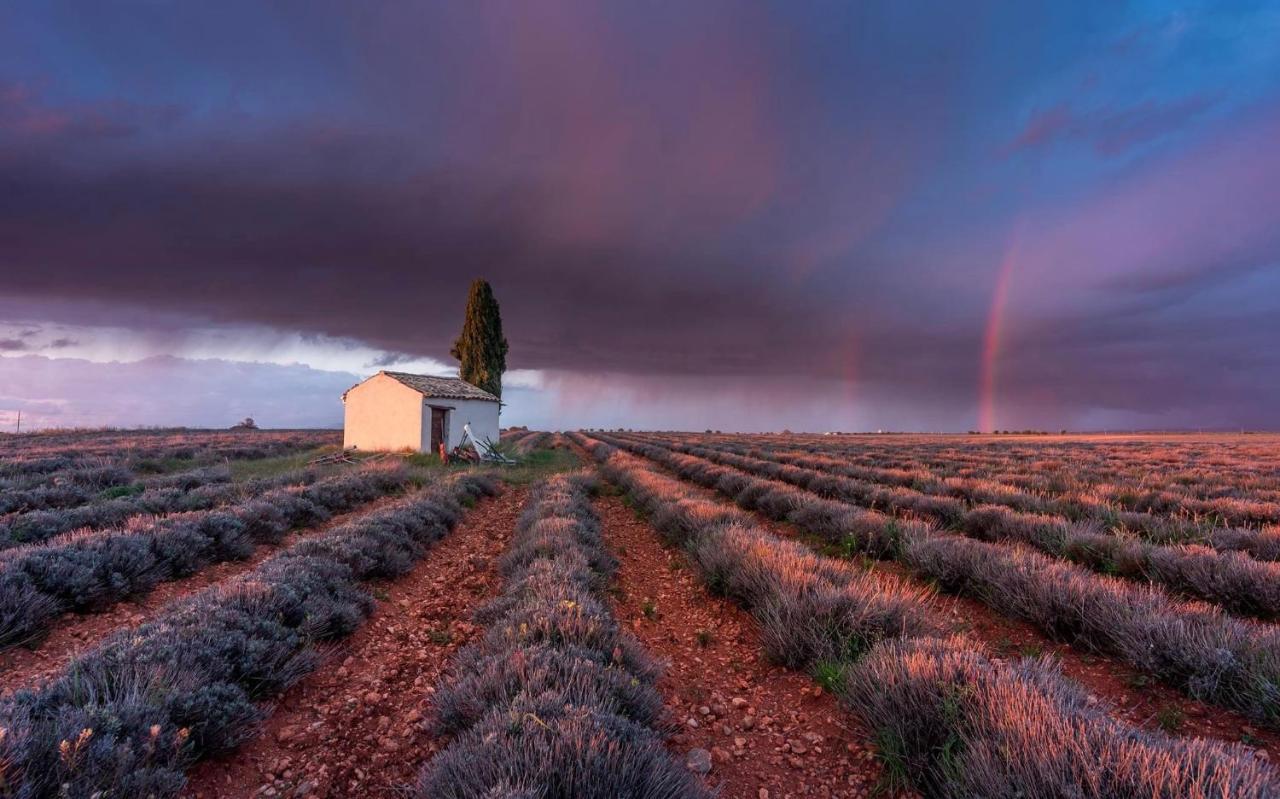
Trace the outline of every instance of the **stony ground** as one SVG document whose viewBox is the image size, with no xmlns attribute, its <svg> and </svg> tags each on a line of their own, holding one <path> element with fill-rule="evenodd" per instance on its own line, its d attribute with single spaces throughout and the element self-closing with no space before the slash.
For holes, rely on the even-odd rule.
<svg viewBox="0 0 1280 799">
<path fill-rule="evenodd" d="M 636 635 L 650 653 L 668 662 L 668 672 L 659 685 L 668 707 L 674 729 L 668 746 L 725 799 L 789 799 L 793 797 L 857 797 L 870 795 L 881 780 L 880 766 L 867 746 L 867 732 L 807 675 L 771 665 L 763 656 L 756 622 L 744 611 L 729 602 L 709 595 L 686 565 L 682 553 L 662 547 L 658 533 L 615 496 L 605 496 L 597 502 L 607 543 L 621 562 L 617 583 L 615 614 Z"/>
<path fill-rule="evenodd" d="M 38 686 L 59 674 L 76 655 L 97 645 L 108 635 L 118 630 L 136 626 L 150 620 L 172 603 L 197 592 L 251 570 L 277 552 L 304 538 L 314 536 L 399 500 L 399 494 L 381 498 L 348 513 L 335 516 L 326 523 L 290 533 L 278 544 L 257 546 L 252 556 L 245 561 L 229 561 L 211 565 L 187 578 L 158 585 L 154 590 L 131 601 L 122 602 L 101 613 L 84 614 L 67 613 L 54 625 L 49 635 L 29 648 L 14 648 L 0 652 L 0 696 L 22 688 Z"/>
<path fill-rule="evenodd" d="M 373 618 L 330 652 L 326 665 L 281 697 L 261 733 L 229 758 L 201 763 L 191 773 L 186 799 L 230 799 L 234 797 L 402 797 L 424 763 L 447 743 L 429 734 L 431 697 L 458 648 L 484 632 L 470 622 L 474 609 L 502 588 L 495 564 L 513 534 L 528 488 L 508 486 L 499 497 L 483 501 L 405 577 L 369 587 L 380 602 Z M 659 534 L 607 488 L 597 503 L 607 543 L 621 561 L 614 593 L 616 616 L 668 669 L 659 686 L 668 707 L 669 749 L 723 799 L 890 796 L 867 729 L 807 675 L 775 666 L 765 659 L 756 622 L 735 604 L 709 595 L 679 550 L 663 546 Z M 1030 625 L 1015 621 L 976 601 L 940 596 L 937 607 L 954 631 L 973 637 L 1000 658 L 1045 653 L 1058 657 L 1063 670 L 1123 717 L 1142 726 L 1229 741 L 1247 740 L 1268 758 L 1280 736 L 1254 727 L 1240 716 L 1145 681 L 1113 661 L 1051 641 Z M 102 614 L 67 617 L 40 646 L 0 654 L 0 694 L 40 683 L 111 632 L 144 622 L 170 602 L 244 572 L 278 549 L 262 546 L 248 562 L 218 564 L 189 579 L 162 586 L 136 603 L 125 603 Z M 291 535 L 284 545 L 395 500 L 389 497 L 313 529 Z M 797 529 L 756 516 L 761 526 L 782 537 L 804 538 Z M 865 566 L 914 579 L 895 564 L 865 562 Z"/>
<path fill-rule="evenodd" d="M 470 621 L 475 607 L 496 594 L 502 584 L 494 563 L 515 531 L 516 520 L 528 494 L 527 489 L 508 486 L 499 497 L 482 501 L 465 515 L 457 528 L 429 551 L 412 572 L 394 581 L 371 587 L 380 601 L 375 615 L 331 654 L 330 662 L 284 695 L 262 733 L 228 759 L 203 762 L 191 774 L 190 784 L 182 796 L 192 799 L 229 799 L 254 796 L 329 799 L 340 797 L 397 797 L 414 781 L 418 769 L 444 744 L 425 729 L 430 697 L 457 649 L 483 632 Z"/>
<path fill-rule="evenodd" d="M 1212 704 L 1192 699 L 1182 692 L 1153 681 L 1122 662 L 1050 638 L 1033 625 L 1001 614 L 998 609 L 973 599 L 942 595 L 936 601 L 952 632 L 968 636 L 998 658 L 1049 655 L 1056 659 L 1064 674 L 1087 688 L 1092 696 L 1114 708 L 1114 715 L 1138 726 L 1187 736 L 1202 737 L 1231 743 L 1243 742 L 1257 748 L 1258 756 L 1269 760 L 1272 753 L 1280 751 L 1280 733 L 1260 726 L 1243 715 Z M 780 537 L 798 539 L 818 550 L 823 544 L 792 525 L 776 522 L 759 513 L 749 512 L 761 527 Z M 919 581 L 907 570 L 895 562 L 862 560 L 864 567 L 891 573 L 908 582 Z M 728 502 L 715 492 L 687 483 L 693 490 L 716 502 Z"/>
</svg>

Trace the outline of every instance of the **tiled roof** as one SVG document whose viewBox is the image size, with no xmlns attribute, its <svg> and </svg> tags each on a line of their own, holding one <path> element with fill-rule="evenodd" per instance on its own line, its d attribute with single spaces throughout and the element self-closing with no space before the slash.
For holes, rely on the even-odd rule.
<svg viewBox="0 0 1280 799">
<path fill-rule="evenodd" d="M 466 400 L 477 400 L 499 402 L 499 398 L 458 378 L 430 376 L 388 371 L 378 373 L 388 376 L 430 398 Z"/>
</svg>

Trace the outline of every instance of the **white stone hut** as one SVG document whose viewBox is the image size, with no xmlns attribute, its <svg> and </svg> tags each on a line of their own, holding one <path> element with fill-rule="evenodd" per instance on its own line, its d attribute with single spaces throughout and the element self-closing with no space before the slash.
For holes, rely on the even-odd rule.
<svg viewBox="0 0 1280 799">
<path fill-rule="evenodd" d="M 344 448 L 355 448 L 362 451 L 412 451 L 437 452 L 442 442 L 449 452 L 463 442 L 463 426 L 469 424 L 473 436 L 482 441 L 498 441 L 500 401 L 497 397 L 458 378 L 438 377 L 387 371 L 381 371 L 343 393 L 344 411 Z"/>
</svg>

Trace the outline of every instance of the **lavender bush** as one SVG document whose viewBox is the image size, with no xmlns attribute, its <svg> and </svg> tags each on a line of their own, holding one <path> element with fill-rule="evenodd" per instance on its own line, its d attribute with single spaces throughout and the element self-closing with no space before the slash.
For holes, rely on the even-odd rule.
<svg viewBox="0 0 1280 799">
<path fill-rule="evenodd" d="M 1102 799 L 1113 797 L 1166 797 L 1184 799 L 1236 799 L 1280 796 L 1280 783 L 1275 772 L 1247 750 L 1195 738 L 1183 739 L 1143 730 L 1113 719 L 1104 703 L 1090 703 L 1085 692 L 1064 678 L 1050 659 L 1027 659 L 1011 664 L 997 664 L 961 639 L 916 638 L 883 643 L 847 671 L 840 694 L 874 729 L 878 749 L 893 774 L 910 780 L 925 796 L 1007 798 L 1038 796 Z"/>
<path fill-rule="evenodd" d="M 158 583 L 187 576 L 212 563 L 249 557 L 257 543 L 277 543 L 289 529 L 314 524 L 407 485 L 409 478 L 404 470 L 376 468 L 338 474 L 306 486 L 272 490 L 223 509 L 167 516 L 158 520 L 138 520 L 120 530 L 68 535 L 41 545 L 15 549 L 0 554 L 0 647 L 28 643 L 39 637 L 60 614 L 69 610 L 87 612 L 103 609 L 123 599 L 148 592 Z"/>
<path fill-rule="evenodd" d="M 801 525 L 817 518 L 821 523 L 812 531 L 855 551 L 896 559 L 948 590 L 975 596 L 1001 613 L 1032 622 L 1054 637 L 1113 655 L 1195 697 L 1236 710 L 1270 726 L 1280 725 L 1280 630 L 1231 618 L 1212 607 L 1179 602 L 1160 590 L 1090 573 L 1078 566 L 1054 560 L 1018 547 L 991 544 L 952 535 L 938 534 L 923 525 L 908 525 L 879 513 L 853 508 L 843 515 L 828 501 L 775 481 L 758 480 L 734 499 L 743 505 Z M 719 483 L 716 464 L 648 445 L 616 439 L 621 444 L 669 466 L 685 477 L 710 484 Z"/>
<path fill-rule="evenodd" d="M 878 753 L 891 774 L 928 796 L 953 797 L 1156 797 L 1210 799 L 1277 796 L 1280 780 L 1271 768 L 1244 749 L 1201 740 L 1188 741 L 1138 729 L 1113 718 L 1103 704 L 1091 704 L 1082 690 L 1062 677 L 1049 661 L 1027 660 L 1012 664 L 992 661 L 965 639 L 915 635 L 927 622 L 886 635 L 869 650 L 814 646 L 815 632 L 843 640 L 839 626 L 806 625 L 806 614 L 785 614 L 776 619 L 766 612 L 761 620 L 767 637 L 786 640 L 783 649 L 823 658 L 824 674 L 836 676 L 834 685 L 842 700 L 876 732 Z M 589 448 L 608 477 L 626 490 L 650 514 L 664 501 L 701 517 L 715 516 L 698 507 L 704 503 L 672 480 L 608 445 L 577 436 L 576 440 Z M 787 607 L 786 580 L 762 579 L 768 561 L 742 570 L 736 556 L 715 551 L 715 538 L 703 536 L 695 551 L 706 550 L 701 572 L 709 584 L 756 608 Z M 842 570 L 811 555 L 801 572 L 830 579 Z M 856 598 L 873 601 L 862 611 L 874 616 L 874 597 L 869 593 Z M 757 541 L 752 549 L 764 558 L 769 542 Z M 904 546 L 914 546 L 915 534 L 903 538 Z M 729 517 L 726 530 L 740 530 Z M 680 529 L 697 528 L 691 521 Z"/>
<path fill-rule="evenodd" d="M 229 483 L 229 473 L 224 469 L 207 469 L 149 479 L 139 484 L 144 489 L 139 493 L 106 499 L 100 498 L 87 505 L 11 514 L 0 519 L 0 550 L 46 541 L 60 534 L 74 530 L 99 530 L 122 524 L 134 516 L 190 512 L 214 508 L 280 487 L 313 483 L 321 474 L 313 469 L 297 470 L 266 478 L 258 478 L 241 483 Z"/>
<path fill-rule="evenodd" d="M 559 475 L 539 485 L 518 524 L 516 538 L 499 564 L 506 579 L 504 594 L 477 612 L 477 619 L 488 626 L 486 636 L 458 653 L 449 679 L 436 695 L 433 720 L 438 732 L 456 737 L 422 769 L 416 796 L 429 797 L 696 797 L 706 794 L 684 768 L 669 756 L 658 733 L 663 705 L 653 686 L 659 670 L 636 641 L 617 625 L 601 596 L 616 566 L 600 539 L 599 522 L 590 506 L 591 482 L 583 475 Z"/>
<path fill-rule="evenodd" d="M 958 500 L 921 494 L 906 488 L 887 489 L 808 469 L 683 445 L 673 447 L 690 455 L 683 459 L 657 446 L 627 442 L 645 456 L 654 458 L 701 485 L 713 485 L 744 507 L 762 511 L 772 518 L 791 519 L 792 505 L 805 506 L 809 501 L 787 494 L 775 481 L 784 482 L 844 503 L 883 507 L 887 510 L 932 520 L 943 526 L 982 540 L 1025 543 L 1053 556 L 1068 559 L 1102 573 L 1121 576 L 1135 581 L 1160 583 L 1175 592 L 1210 601 L 1231 612 L 1273 619 L 1280 615 L 1280 564 L 1258 561 L 1239 552 L 1218 552 L 1202 545 L 1163 546 L 1129 536 L 1104 534 L 1095 523 L 1069 522 L 1055 516 L 1019 512 L 1003 506 L 985 505 L 967 508 Z M 769 478 L 770 482 L 733 482 L 724 469 L 716 470 L 702 457 Z M 1232 531 L 1220 530 L 1220 540 L 1234 532 L 1258 541 L 1273 539 L 1275 535 L 1257 531 Z M 827 519 L 849 523 L 849 515 L 832 513 L 826 507 Z M 812 529 L 817 509 L 806 510 L 807 529 Z M 830 532 L 836 525 L 820 523 L 821 532 Z"/>
<path fill-rule="evenodd" d="M 175 605 L 154 621 L 115 635 L 89 653 L 76 659 L 59 678 L 37 690 L 20 692 L 0 704 L 0 729 L 4 729 L 6 795 L 26 797 L 173 796 L 183 787 L 183 771 L 199 758 L 230 751 L 256 732 L 256 725 L 270 710 L 259 702 L 280 693 L 317 666 L 319 643 L 349 634 L 368 616 L 373 604 L 348 563 L 295 549 L 285 551 L 229 583 L 213 587 Z M 399 550 L 420 551 L 446 534 L 460 513 L 459 502 L 495 491 L 491 479 L 465 474 L 321 535 L 324 540 L 343 543 L 367 553 L 360 541 L 371 534 L 385 543 L 388 533 L 402 540 Z M 396 553 L 389 550 L 386 563 L 374 565 L 369 572 L 389 575 L 405 568 Z"/>
</svg>

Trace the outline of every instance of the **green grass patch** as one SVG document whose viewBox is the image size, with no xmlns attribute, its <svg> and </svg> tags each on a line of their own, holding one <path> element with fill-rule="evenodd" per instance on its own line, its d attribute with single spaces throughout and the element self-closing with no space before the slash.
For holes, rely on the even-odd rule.
<svg viewBox="0 0 1280 799">
<path fill-rule="evenodd" d="M 403 457 L 404 463 L 428 476 L 436 476 L 449 473 L 476 470 L 489 472 L 508 483 L 519 485 L 529 485 L 540 481 L 554 474 L 579 469 L 582 465 L 580 459 L 571 451 L 563 449 L 548 450 L 542 449 L 522 457 L 516 465 L 479 464 L 458 460 L 443 465 L 437 455 L 426 453 L 416 453 Z"/>
<path fill-rule="evenodd" d="M 1138 673 L 1133 673 L 1128 675 L 1125 679 L 1126 684 L 1137 689 L 1145 688 L 1151 684 L 1152 679 L 1149 675 Z"/>
<path fill-rule="evenodd" d="M 1018 650 L 1020 656 L 1026 658 L 1038 658 L 1044 654 L 1044 647 L 1038 643 L 1030 642 L 1020 646 Z"/>
<path fill-rule="evenodd" d="M 829 693 L 839 695 L 842 690 L 846 674 L 848 670 L 848 664 L 840 661 L 826 660 L 814 664 L 812 671 L 813 678 Z"/>
<path fill-rule="evenodd" d="M 522 485 L 526 485 L 538 482 L 556 473 L 571 471 L 581 468 L 582 462 L 574 452 L 566 449 L 539 449 L 524 457 L 517 466 L 490 467 L 500 469 L 499 474 L 508 482 Z"/>
<path fill-rule="evenodd" d="M 192 458 L 174 458 L 147 458 L 136 461 L 132 465 L 132 470 L 138 475 L 153 475 L 173 473 L 195 469 L 199 464 L 197 460 Z"/>
<path fill-rule="evenodd" d="M 873 796 L 890 796 L 897 795 L 909 789 L 912 784 L 908 747 L 897 732 L 887 727 L 876 728 L 873 734 L 875 753 L 882 766 L 881 773 L 871 792 Z"/>
<path fill-rule="evenodd" d="M 477 471 L 487 472 L 508 483 L 518 485 L 529 485 L 541 481 L 554 474 L 579 469 L 582 465 L 580 459 L 571 451 L 563 449 L 538 450 L 520 459 L 517 465 L 479 464 L 461 460 L 454 460 L 447 464 L 442 463 L 437 455 L 428 453 L 396 454 L 381 463 L 400 463 L 408 467 L 412 483 L 422 486 L 449 474 Z M 338 452 L 337 446 L 326 446 L 290 455 L 257 460 L 233 461 L 229 463 L 233 480 L 241 482 L 257 478 L 273 477 L 287 472 L 306 468 L 312 459 Z M 318 468 L 335 471 L 357 467 L 339 463 Z"/>
<path fill-rule="evenodd" d="M 1157 711 L 1157 722 L 1163 731 L 1173 734 L 1180 732 L 1185 723 L 1186 719 L 1185 713 L 1178 707 L 1173 705 L 1164 705 Z"/>
<path fill-rule="evenodd" d="M 115 486 L 103 490 L 99 495 L 101 499 L 107 500 L 129 496 L 135 496 L 144 492 L 145 486 L 139 482 L 127 485 Z"/>
<path fill-rule="evenodd" d="M 318 457 L 335 453 L 340 449 L 334 444 L 287 455 L 261 459 L 232 460 L 228 464 L 233 480 L 239 482 L 259 478 L 273 477 L 287 472 L 306 468 L 310 461 Z"/>
</svg>

